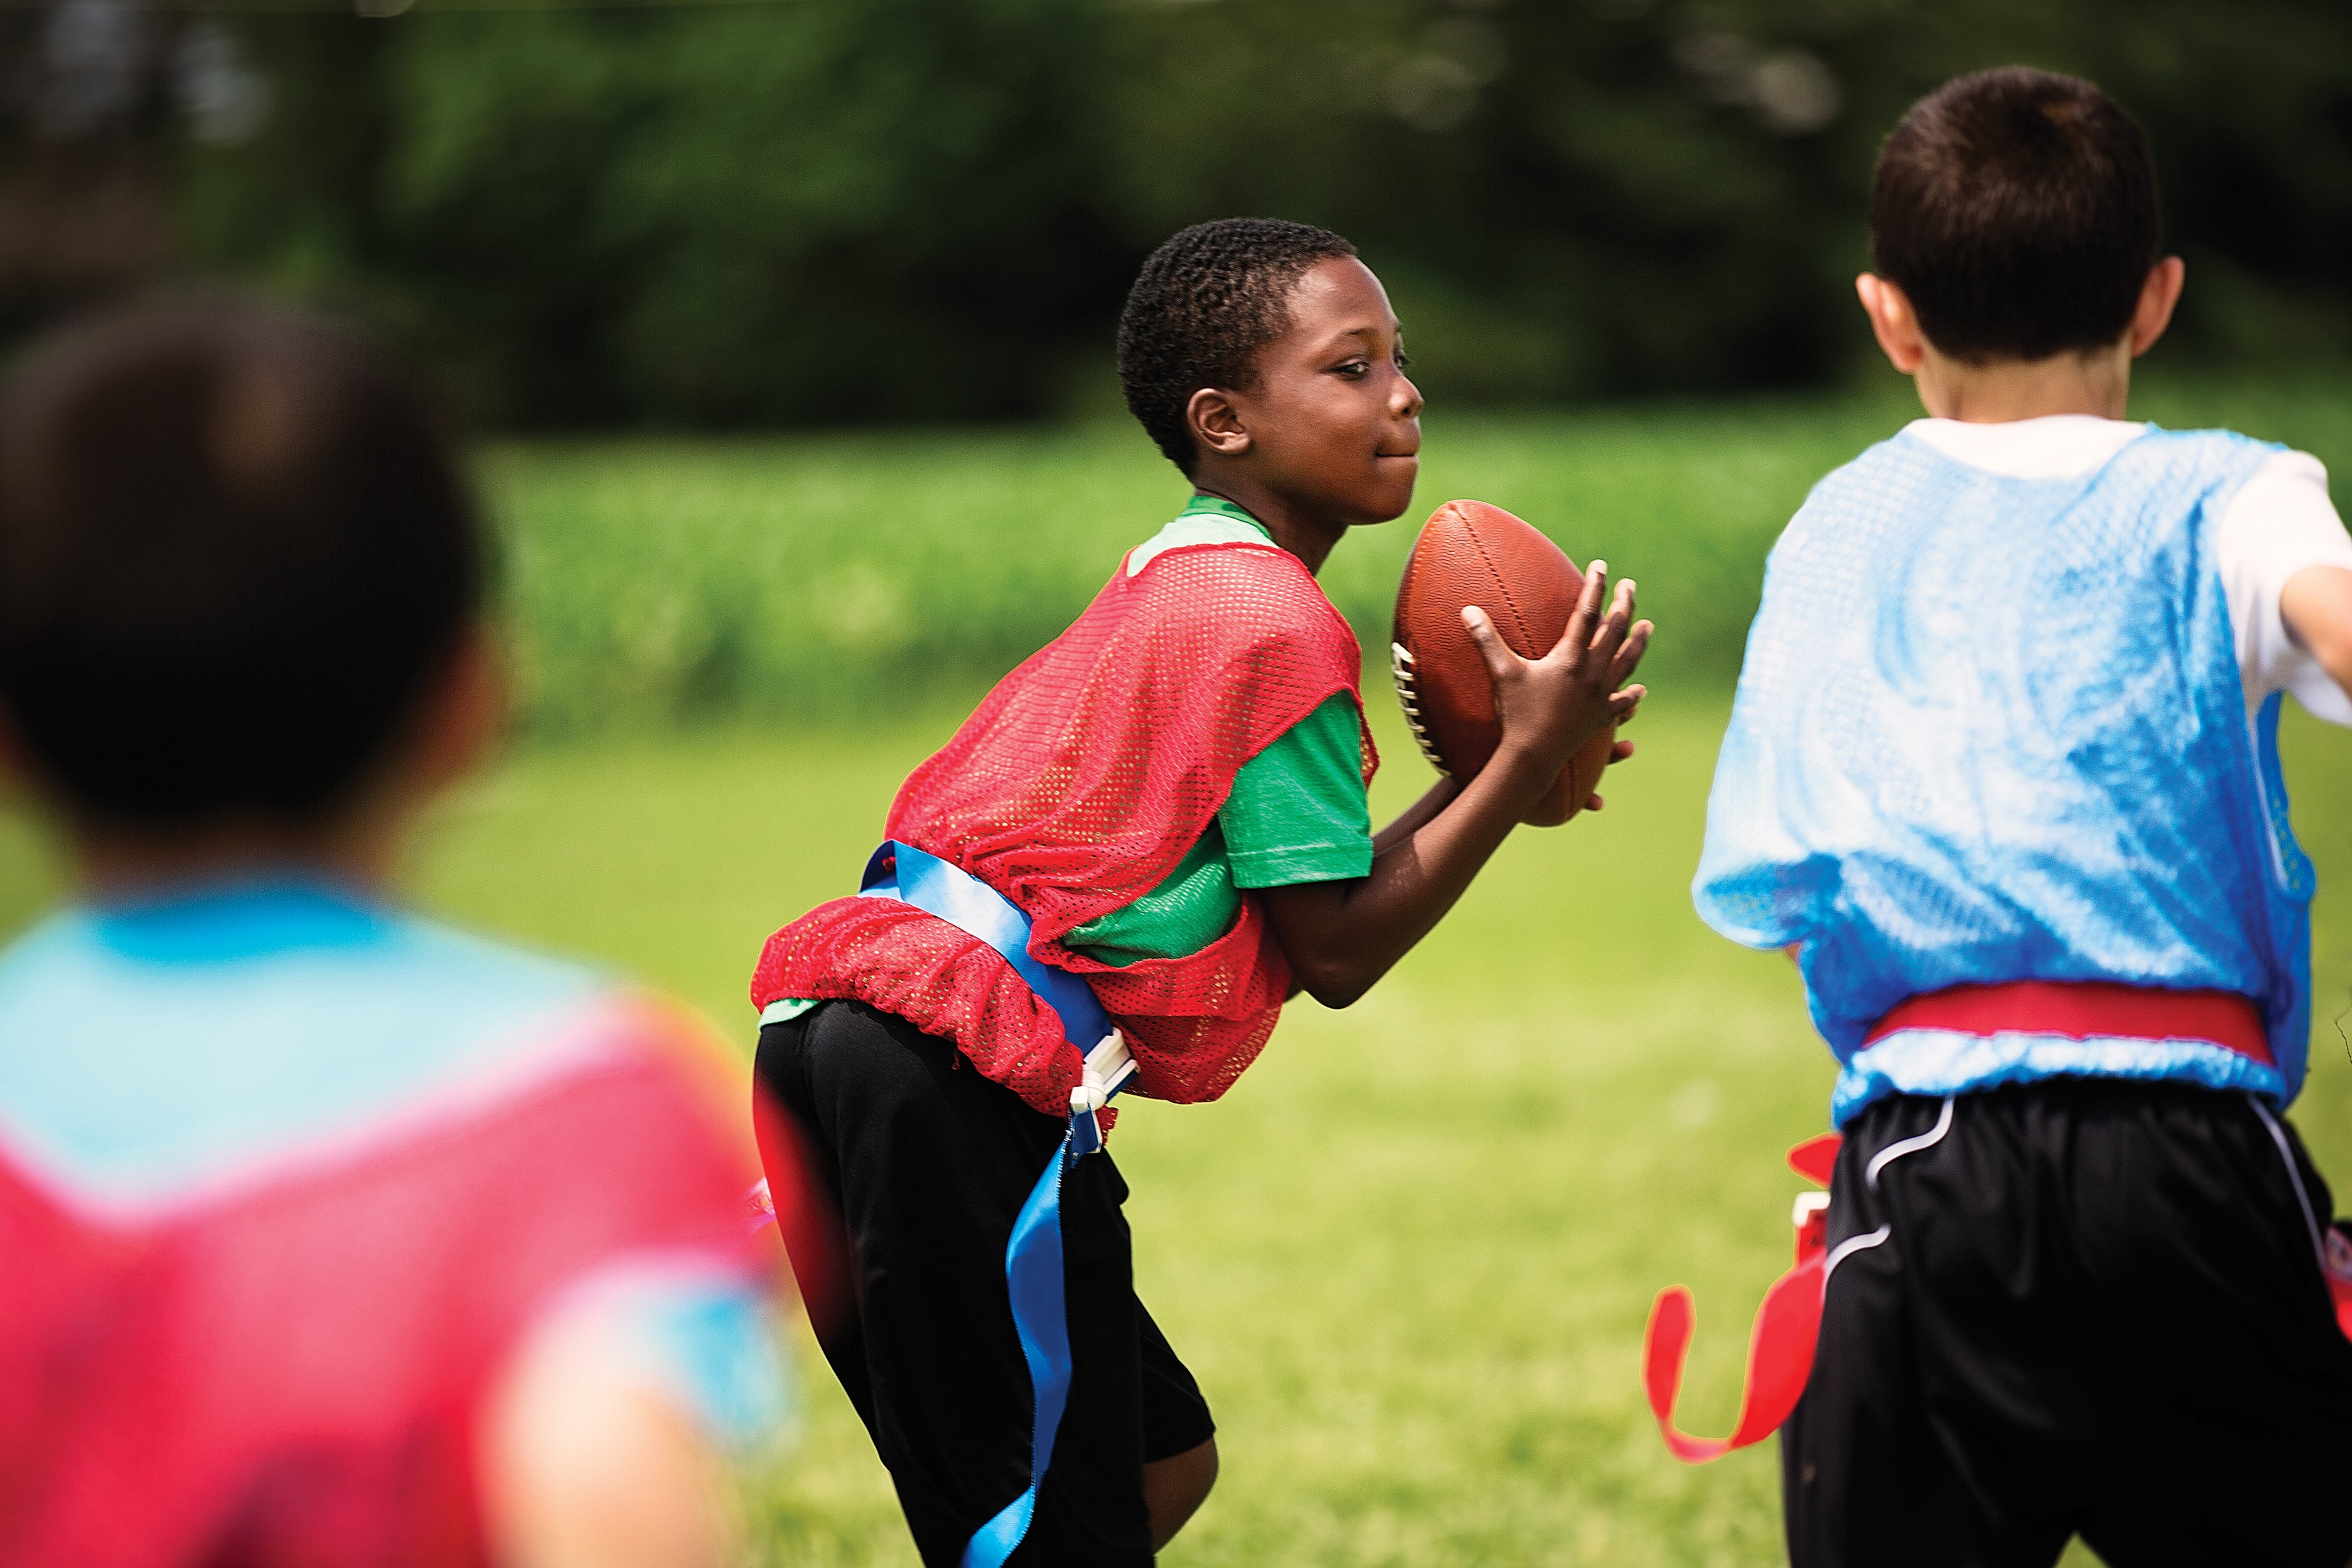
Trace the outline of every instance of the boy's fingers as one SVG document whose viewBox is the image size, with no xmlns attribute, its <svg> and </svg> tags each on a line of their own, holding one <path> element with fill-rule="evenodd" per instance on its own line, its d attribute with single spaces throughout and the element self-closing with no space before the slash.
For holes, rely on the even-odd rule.
<svg viewBox="0 0 2352 1568">
<path fill-rule="evenodd" d="M 1646 694 L 1646 687 L 1635 685 L 1613 693 L 1608 700 L 1610 710 L 1616 722 L 1622 725 Z"/>
<path fill-rule="evenodd" d="M 1594 794 L 1588 796 L 1583 810 L 1596 812 L 1605 808 L 1605 799 L 1598 794 Z"/>
<path fill-rule="evenodd" d="M 1613 765 L 1627 760 L 1633 756 L 1636 751 L 1635 743 L 1630 741 L 1617 740 L 1612 744 L 1608 765 Z"/>
<path fill-rule="evenodd" d="M 1612 608 L 1591 638 L 1581 664 L 1586 670 L 1605 674 L 1606 684 L 1612 687 L 1622 683 L 1630 668 L 1621 674 L 1618 668 L 1622 662 L 1622 650 L 1630 633 L 1625 608 L 1622 604 Z"/>
<path fill-rule="evenodd" d="M 1607 573 L 1606 562 L 1595 559 L 1587 572 L 1580 596 L 1559 641 L 1547 657 L 1572 656 L 1575 650 L 1589 647 L 1600 619 Z"/>
<path fill-rule="evenodd" d="M 1464 606 L 1461 616 L 1467 632 L 1487 666 L 1491 678 L 1498 680 L 1509 676 L 1517 657 L 1502 639 L 1484 608 L 1474 605 Z"/>
<path fill-rule="evenodd" d="M 1617 650 L 1627 635 L 1630 620 L 1630 602 L 1622 588 L 1608 607 L 1607 612 L 1584 645 L 1587 657 L 1580 662 L 1584 668 L 1606 670 L 1613 665 Z"/>
<path fill-rule="evenodd" d="M 1645 621 L 1636 624 L 1614 654 L 1611 666 L 1611 685 L 1622 685 L 1632 675 L 1644 655 L 1654 628 L 1653 623 Z"/>
<path fill-rule="evenodd" d="M 1633 622 L 1635 601 L 1635 584 L 1631 578 L 1620 581 L 1611 600 L 1607 618 L 1608 622 L 1628 626 Z"/>
</svg>

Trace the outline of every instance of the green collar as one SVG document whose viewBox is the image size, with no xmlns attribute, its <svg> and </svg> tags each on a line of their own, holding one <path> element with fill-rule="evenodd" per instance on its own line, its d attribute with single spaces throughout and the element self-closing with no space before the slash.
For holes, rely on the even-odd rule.
<svg viewBox="0 0 2352 1568">
<path fill-rule="evenodd" d="M 1271 533 L 1260 521 L 1240 506 L 1223 498 L 1195 491 L 1179 515 L 1179 519 L 1198 516 L 1214 516 L 1246 525 L 1273 543 Z"/>
<path fill-rule="evenodd" d="M 1151 539 L 1129 552 L 1127 574 L 1134 576 L 1160 554 L 1173 548 L 1206 544 L 1274 546 L 1270 532 L 1244 509 L 1219 498 L 1195 493 L 1183 510 Z"/>
</svg>

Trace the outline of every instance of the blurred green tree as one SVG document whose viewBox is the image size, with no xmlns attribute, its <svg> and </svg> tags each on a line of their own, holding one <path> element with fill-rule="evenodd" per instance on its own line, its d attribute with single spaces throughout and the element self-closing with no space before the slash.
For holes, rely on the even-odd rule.
<svg viewBox="0 0 2352 1568">
<path fill-rule="evenodd" d="M 513 426 L 752 426 L 1014 417 L 1111 399 L 1108 351 L 1118 298 L 1141 255 L 1179 225 L 1240 211 L 1289 215 L 1348 232 L 1392 285 L 1431 392 L 1450 401 L 1524 401 L 1811 384 L 1844 374 L 1867 351 L 1847 281 L 1864 258 L 1864 202 L 1874 145 L 1909 100 L 1952 72 L 2016 59 L 2089 75 L 2139 113 L 2159 149 L 2174 234 L 2194 280 L 2179 330 L 2190 353 L 2263 362 L 2352 353 L 2352 8 L 2333 0 L 853 0 L 474 10 L 479 0 L 420 0 L 402 16 L 254 13 L 231 19 L 236 68 L 268 89 L 247 132 L 172 142 L 178 265 L 353 305 L 445 370 L 480 415 Z M 117 0 L 57 0 L 55 16 Z"/>
<path fill-rule="evenodd" d="M 1050 401 L 1056 349 L 1115 305 L 1127 251 L 1095 212 L 1097 149 L 1076 135 L 1104 13 L 1064 0 L 810 0 L 769 5 L 411 14 L 382 23 L 320 16 L 250 17 L 244 36 L 271 77 L 305 84 L 254 142 L 195 159 L 185 189 L 204 261 L 352 298 L 422 342 L 493 416 L 541 424 L 641 419 L 706 425 L 1024 415 Z"/>
</svg>

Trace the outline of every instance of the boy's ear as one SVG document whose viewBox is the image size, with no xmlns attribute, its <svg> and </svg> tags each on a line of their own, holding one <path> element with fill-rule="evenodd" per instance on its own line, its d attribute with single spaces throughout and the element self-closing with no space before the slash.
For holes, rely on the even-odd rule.
<svg viewBox="0 0 2352 1568">
<path fill-rule="evenodd" d="M 1910 375 L 1925 362 L 1927 344 L 1909 300 L 1897 285 L 1865 271 L 1855 279 L 1856 293 L 1880 346 L 1896 371 Z"/>
<path fill-rule="evenodd" d="M 2149 270 L 2129 329 L 2129 351 L 2134 358 L 2143 355 L 2161 337 L 2168 326 L 2185 285 L 2185 261 L 2178 256 L 2163 258 Z"/>
<path fill-rule="evenodd" d="M 471 772 L 491 754 L 502 736 L 508 711 L 508 687 L 504 660 L 496 638 L 487 624 L 478 623 L 467 631 L 420 714 L 415 746 L 407 771 L 419 795 L 436 795 Z"/>
<path fill-rule="evenodd" d="M 1229 393 L 1214 387 L 1197 390 L 1187 402 L 1186 421 L 1195 442 L 1203 449 L 1226 457 L 1239 457 L 1253 446 L 1253 438 Z"/>
</svg>

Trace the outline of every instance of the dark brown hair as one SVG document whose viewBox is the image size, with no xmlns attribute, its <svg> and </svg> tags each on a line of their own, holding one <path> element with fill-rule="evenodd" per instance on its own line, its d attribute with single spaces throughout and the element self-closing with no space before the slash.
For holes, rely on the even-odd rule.
<svg viewBox="0 0 2352 1568">
<path fill-rule="evenodd" d="M 1915 104 L 1884 143 L 1876 166 L 1871 223 L 1873 268 L 1909 297 L 1927 337 L 1941 353 L 1971 363 L 2037 359 L 2112 342 L 2126 330 L 2161 242 L 2161 216 L 2153 161 L 2139 126 L 2094 85 L 2074 78 L 2011 66 L 1955 79 Z"/>
<path fill-rule="evenodd" d="M 448 447 L 416 397 L 352 339 L 322 325 L 241 304 L 155 309 L 81 330 L 37 353 L 0 399 L 0 703 L 36 770 L 75 809 L 98 822 L 169 831 L 226 820 L 318 821 L 345 804 L 395 739 L 481 609 L 485 562 L 477 520 Z"/>
<path fill-rule="evenodd" d="M 1198 460 L 1185 415 L 1192 395 L 1206 386 L 1247 391 L 1256 384 L 1258 353 L 1289 329 L 1288 297 L 1300 277 L 1321 260 L 1356 256 L 1355 246 L 1339 235 L 1310 226 L 1277 219 L 1232 218 L 1192 226 L 1172 236 L 1146 260 L 1125 304 L 1118 334 L 1118 370 L 1128 405 L 1163 454 L 1190 478 Z"/>
</svg>

